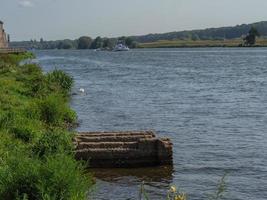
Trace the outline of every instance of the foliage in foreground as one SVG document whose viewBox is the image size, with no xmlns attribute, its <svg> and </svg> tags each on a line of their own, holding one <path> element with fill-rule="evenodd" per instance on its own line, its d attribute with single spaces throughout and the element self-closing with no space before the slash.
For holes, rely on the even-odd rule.
<svg viewBox="0 0 267 200">
<path fill-rule="evenodd" d="M 28 54 L 10 55 L 0 55 L 0 159 L 0 199 L 11 200 L 15 199 L 20 200 L 56 200 L 60 199 L 69 200 L 81 200 L 87 198 L 87 192 L 91 182 L 90 176 L 85 174 L 83 166 L 74 159 L 72 142 L 73 134 L 68 131 L 68 127 L 76 121 L 76 113 L 70 109 L 68 104 L 69 94 L 73 82 L 72 78 L 63 72 L 58 70 L 45 75 L 38 65 L 30 64 L 19 66 L 19 61 L 33 56 Z"/>
<path fill-rule="evenodd" d="M 167 191 L 167 195 L 166 200 L 187 200 L 187 196 L 186 193 L 179 191 L 175 186 L 171 186 L 169 190 Z M 150 199 L 147 193 L 146 193 L 144 181 L 141 186 L 140 191 L 139 200 L 143 200 L 142 199 L 146 200 L 150 200 Z"/>
<path fill-rule="evenodd" d="M 221 179 L 220 179 L 216 188 L 216 190 L 213 194 L 209 194 L 207 198 L 209 200 L 219 200 L 224 198 L 224 194 L 226 191 L 226 180 L 227 173 L 225 173 Z M 176 186 L 172 185 L 167 192 L 167 195 L 166 200 L 188 200 L 188 198 L 187 194 L 178 190 Z M 143 182 L 140 187 L 139 200 L 145 199 L 143 200 L 150 200 L 150 199 L 145 189 L 145 183 Z"/>
</svg>

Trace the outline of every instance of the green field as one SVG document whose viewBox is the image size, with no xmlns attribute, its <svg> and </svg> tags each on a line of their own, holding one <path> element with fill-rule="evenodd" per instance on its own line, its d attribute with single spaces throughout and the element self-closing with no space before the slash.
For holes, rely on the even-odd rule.
<svg viewBox="0 0 267 200">
<path fill-rule="evenodd" d="M 140 43 L 138 44 L 138 48 L 175 48 L 194 47 L 239 47 L 242 43 L 243 45 L 243 40 L 240 38 L 236 39 L 226 40 L 170 40 L 160 40 L 155 42 L 147 43 Z M 259 38 L 256 43 L 255 46 L 267 46 L 267 39 L 265 38 Z"/>
</svg>

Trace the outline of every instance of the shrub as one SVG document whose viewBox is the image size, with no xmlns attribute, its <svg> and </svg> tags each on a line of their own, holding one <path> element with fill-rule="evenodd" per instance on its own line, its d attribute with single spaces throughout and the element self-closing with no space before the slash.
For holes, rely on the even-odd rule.
<svg viewBox="0 0 267 200">
<path fill-rule="evenodd" d="M 15 153 L 13 152 L 10 157 L 7 158 L 5 164 L 0 165 L 0 199 L 11 200 L 18 199 L 37 200 L 56 200 L 60 199 L 69 200 L 77 200 L 86 199 L 87 192 L 90 185 L 90 177 L 85 176 L 81 165 L 70 156 L 62 154 L 47 157 L 45 160 L 41 161 L 33 157 L 29 157 L 19 152 Z M 17 159 L 18 156 L 21 159 Z"/>
<path fill-rule="evenodd" d="M 43 75 L 41 67 L 35 64 L 27 64 L 25 65 L 24 65 L 20 67 L 21 73 L 25 75 L 24 79 L 25 78 L 32 78 L 29 76 L 34 75 Z"/>
<path fill-rule="evenodd" d="M 27 153 L 11 150 L 8 157 L 5 160 L 5 164 L 0 165 L 0 199 L 10 200 L 17 199 L 23 199 L 27 194 L 28 199 L 38 199 L 38 188 L 37 188 L 40 164 L 38 160 L 27 157 Z"/>
<path fill-rule="evenodd" d="M 25 142 L 30 142 L 32 141 L 40 135 L 41 135 L 41 128 L 39 125 L 38 121 L 34 120 L 30 120 L 26 118 L 21 117 L 17 117 L 15 124 L 11 127 L 10 128 L 11 133 L 13 134 L 15 138 L 19 139 Z"/>
<path fill-rule="evenodd" d="M 48 155 L 60 153 L 64 152 L 70 154 L 73 150 L 72 137 L 74 136 L 69 133 L 61 130 L 51 130 L 51 131 L 44 133 L 39 139 L 33 146 L 33 152 L 39 156 L 40 157 L 48 156 Z"/>
<path fill-rule="evenodd" d="M 77 116 L 76 112 L 71 109 L 70 109 L 67 107 L 65 107 L 63 117 L 63 119 L 67 125 L 69 125 L 73 123 L 77 120 Z"/>
<path fill-rule="evenodd" d="M 54 200 L 62 199 L 67 200 L 76 200 L 87 199 L 88 188 L 91 184 L 89 180 L 92 179 L 88 176 L 86 176 L 81 165 L 77 162 L 70 156 L 60 154 L 54 156 L 50 156 L 46 158 L 46 162 L 41 166 L 40 176 L 41 180 L 38 187 L 39 187 L 41 199 Z"/>
<path fill-rule="evenodd" d="M 68 93 L 69 93 L 72 87 L 73 83 L 73 78 L 71 77 L 63 71 L 61 70 L 55 70 L 50 73 L 47 74 L 48 85 L 50 85 L 57 84 L 63 92 Z"/>
<path fill-rule="evenodd" d="M 24 142 L 28 142 L 33 140 L 34 136 L 35 136 L 33 131 L 27 127 L 23 126 L 21 127 L 16 127 L 12 129 L 12 131 L 16 138 L 23 140 Z"/>
<path fill-rule="evenodd" d="M 6 130 L 10 133 L 16 138 L 21 140 L 25 142 L 29 142 L 31 141 L 39 135 L 40 135 L 41 131 L 41 125 L 39 121 L 34 119 L 30 119 L 25 116 L 23 112 L 13 112 L 15 111 L 1 112 L 0 110 L 0 129 L 5 130 Z"/>
<path fill-rule="evenodd" d="M 1 111 L 3 112 L 0 111 L 0 129 L 6 129 L 11 126 L 14 122 L 14 113 L 12 112 L 5 112 Z"/>
<path fill-rule="evenodd" d="M 4 61 L 3 62 L 12 64 L 17 65 L 23 60 L 27 59 L 31 59 L 35 57 L 32 53 L 28 52 L 24 52 L 26 53 L 14 54 L 0 55 L 0 60 Z"/>
<path fill-rule="evenodd" d="M 0 59 L 0 73 L 2 74 L 6 74 L 11 72 L 15 72 L 16 70 L 16 66 L 12 65 L 13 64 L 8 64 L 4 62 Z"/>
<path fill-rule="evenodd" d="M 16 76 L 16 80 L 18 81 L 22 81 L 25 85 L 27 89 L 26 95 L 33 96 L 33 97 L 44 96 L 47 91 L 47 89 L 45 77 L 41 69 L 38 65 L 32 64 L 27 64 L 29 65 L 24 65 L 21 67 L 20 68 L 20 74 L 19 72 Z"/>
<path fill-rule="evenodd" d="M 22 111 L 22 112 L 25 116 L 26 117 L 30 120 L 38 120 L 39 122 L 40 118 L 40 113 L 39 106 L 38 104 L 40 100 L 39 100 L 33 99 L 35 100 L 28 101 L 25 105 Z"/>
<path fill-rule="evenodd" d="M 38 101 L 37 106 L 38 104 L 38 109 L 40 113 L 40 118 L 41 120 L 49 125 L 58 125 L 58 126 L 65 123 L 71 123 L 75 122 L 76 118 L 76 114 L 70 109 L 62 96 L 58 95 L 49 95 L 43 99 Z"/>
</svg>

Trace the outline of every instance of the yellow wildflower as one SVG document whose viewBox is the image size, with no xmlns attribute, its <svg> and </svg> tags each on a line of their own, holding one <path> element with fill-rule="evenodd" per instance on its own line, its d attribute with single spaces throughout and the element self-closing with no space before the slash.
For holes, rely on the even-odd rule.
<svg viewBox="0 0 267 200">
<path fill-rule="evenodd" d="M 171 186 L 170 188 L 170 192 L 175 193 L 176 193 L 177 190 L 175 186 Z"/>
<path fill-rule="evenodd" d="M 179 194 L 181 195 L 176 195 L 174 199 L 177 200 L 186 200 L 187 198 L 186 199 L 186 194 L 184 193 Z"/>
</svg>

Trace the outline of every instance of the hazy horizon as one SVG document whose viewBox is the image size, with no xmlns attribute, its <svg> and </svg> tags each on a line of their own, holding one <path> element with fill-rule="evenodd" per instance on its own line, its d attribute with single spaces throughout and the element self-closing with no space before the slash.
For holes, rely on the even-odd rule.
<svg viewBox="0 0 267 200">
<path fill-rule="evenodd" d="M 68 39 L 75 39 L 81 36 L 86 35 L 93 37 L 100 36 L 115 37 L 124 35 L 128 36 L 133 35 L 142 35 L 152 33 L 163 33 L 167 32 L 198 29 L 227 26 L 234 26 L 238 24 L 245 24 L 267 20 L 267 12 L 266 14 L 267 1 L 261 0 L 257 0 L 246 2 L 242 0 L 223 0 L 225 1 L 204 0 L 200 3 L 193 0 L 148 0 L 144 1 L 138 0 L 133 1 L 129 0 L 115 0 L 111 1 L 99 0 L 78 0 L 74 1 L 68 0 L 1 0 L 0 14 L 0 18 L 3 22 L 7 33 L 10 33 L 12 41 L 18 41 L 44 38 L 45 40 Z"/>
</svg>

